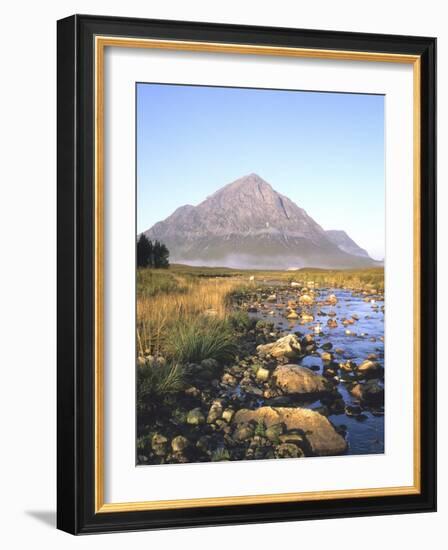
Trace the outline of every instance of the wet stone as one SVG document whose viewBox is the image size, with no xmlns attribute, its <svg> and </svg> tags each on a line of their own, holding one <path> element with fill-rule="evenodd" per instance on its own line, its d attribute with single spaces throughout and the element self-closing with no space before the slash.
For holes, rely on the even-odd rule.
<svg viewBox="0 0 448 550">
<path fill-rule="evenodd" d="M 204 414 L 200 408 L 196 408 L 189 411 L 187 417 L 187 423 L 193 425 L 197 425 L 202 424 L 206 422 L 206 419 Z"/>
</svg>

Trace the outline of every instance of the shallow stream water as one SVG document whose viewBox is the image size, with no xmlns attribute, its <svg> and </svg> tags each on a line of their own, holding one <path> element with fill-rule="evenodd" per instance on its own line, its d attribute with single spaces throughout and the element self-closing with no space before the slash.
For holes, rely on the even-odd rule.
<svg viewBox="0 0 448 550">
<path fill-rule="evenodd" d="M 272 322 L 285 333 L 313 333 L 318 347 L 330 342 L 335 359 L 338 362 L 350 360 L 355 361 L 358 365 L 367 358 L 369 354 L 375 354 L 380 365 L 384 367 L 384 314 L 383 310 L 384 302 L 373 295 L 367 303 L 364 295 L 357 295 L 349 290 L 320 288 L 318 303 L 309 308 L 314 318 L 314 322 L 304 325 L 297 321 L 289 321 L 284 316 L 284 309 L 280 308 L 274 303 L 267 304 L 267 308 L 249 315 L 254 318 L 268 320 Z M 348 445 L 347 454 L 375 454 L 384 452 L 384 416 L 381 410 L 364 408 L 361 415 L 357 417 L 349 416 L 345 413 L 332 414 L 328 417 L 335 426 L 345 426 Z M 323 363 L 319 356 L 309 355 L 297 363 L 309 367 L 319 367 L 318 373 L 323 374 Z M 358 404 L 349 392 L 344 382 L 339 382 L 337 388 L 347 405 Z M 324 299 L 329 293 L 337 295 L 338 302 L 334 307 L 319 303 L 320 299 Z M 297 292 L 279 291 L 278 302 L 284 303 L 289 299 L 297 298 Z M 353 325 L 343 326 L 341 319 L 352 317 L 354 314 L 358 319 Z M 317 400 L 302 405 L 313 410 L 322 404 Z M 327 321 L 331 318 L 337 320 L 338 324 L 337 328 L 328 328 Z M 314 329 L 319 322 L 322 332 L 317 334 Z M 342 355 L 334 352 L 339 348 L 343 351 Z M 333 318 L 327 315 L 332 312 L 337 313 Z M 266 403 L 260 397 L 260 406 Z"/>
</svg>

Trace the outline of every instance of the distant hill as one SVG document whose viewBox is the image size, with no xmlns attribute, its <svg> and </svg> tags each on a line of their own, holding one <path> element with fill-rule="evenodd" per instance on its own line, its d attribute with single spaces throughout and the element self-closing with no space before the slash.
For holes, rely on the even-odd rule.
<svg viewBox="0 0 448 550">
<path fill-rule="evenodd" d="M 341 230 L 327 230 L 326 234 L 333 243 L 337 245 L 340 250 L 349 254 L 366 258 L 370 258 L 366 250 L 360 247 L 349 237 L 345 231 Z"/>
<path fill-rule="evenodd" d="M 223 187 L 196 206 L 188 205 L 181 206 L 170 216 L 144 232 L 148 238 L 162 241 L 169 249 L 171 262 L 191 265 L 218 266 L 238 268 L 281 269 L 308 267 L 337 268 L 369 267 L 379 265 L 343 231 L 326 231 L 301 208 L 288 198 L 275 191 L 272 186 L 256 174 L 249 174 Z"/>
</svg>

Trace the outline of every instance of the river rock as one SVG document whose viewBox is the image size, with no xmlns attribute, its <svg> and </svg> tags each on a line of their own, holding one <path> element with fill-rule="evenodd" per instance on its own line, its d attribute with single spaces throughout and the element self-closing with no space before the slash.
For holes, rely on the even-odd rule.
<svg viewBox="0 0 448 550">
<path fill-rule="evenodd" d="M 263 390 L 259 388 L 253 384 L 249 382 L 245 384 L 241 384 L 241 386 L 246 394 L 257 397 L 263 397 Z"/>
<path fill-rule="evenodd" d="M 345 414 L 348 416 L 356 417 L 362 414 L 362 410 L 360 406 L 352 405 L 346 405 L 344 411 L 345 409 Z"/>
<path fill-rule="evenodd" d="M 165 456 L 168 451 L 168 439 L 162 434 L 157 433 L 152 436 L 151 442 L 151 446 L 154 453 L 158 456 Z"/>
<path fill-rule="evenodd" d="M 283 428 L 282 424 L 275 424 L 268 427 L 265 432 L 265 437 L 269 440 L 274 442 L 278 442 L 280 436 L 283 432 Z"/>
<path fill-rule="evenodd" d="M 349 373 L 353 372 L 356 367 L 356 364 L 352 361 L 348 360 L 348 361 L 339 363 L 339 368 L 343 371 Z"/>
<path fill-rule="evenodd" d="M 257 371 L 256 376 L 257 380 L 264 382 L 268 380 L 270 375 L 270 374 L 269 370 L 262 367 L 260 367 Z"/>
<path fill-rule="evenodd" d="M 282 443 L 275 448 L 275 454 L 277 458 L 299 458 L 304 456 L 303 450 L 296 445 L 292 443 Z"/>
<path fill-rule="evenodd" d="M 216 422 L 216 420 L 222 417 L 223 409 L 223 405 L 221 401 L 219 400 L 215 400 L 212 404 L 209 411 L 207 418 L 207 423 L 211 424 L 212 423 Z"/>
<path fill-rule="evenodd" d="M 331 305 L 335 305 L 338 303 L 338 299 L 335 294 L 331 294 L 327 297 L 326 302 L 327 304 Z"/>
<path fill-rule="evenodd" d="M 254 427 L 248 423 L 246 422 L 239 425 L 238 426 L 233 435 L 234 440 L 241 442 L 250 439 L 254 434 Z"/>
<path fill-rule="evenodd" d="M 306 346 L 310 344 L 314 344 L 315 342 L 315 338 L 313 334 L 305 334 L 302 341 L 302 345 Z"/>
<path fill-rule="evenodd" d="M 229 423 L 230 423 L 234 415 L 234 410 L 230 409 L 225 409 L 222 415 L 222 419 Z"/>
<path fill-rule="evenodd" d="M 200 408 L 196 408 L 191 410 L 190 410 L 187 415 L 187 423 L 193 425 L 205 424 L 206 419 L 204 414 Z"/>
<path fill-rule="evenodd" d="M 272 375 L 272 379 L 276 387 L 281 390 L 283 394 L 315 395 L 324 393 L 331 391 L 332 387 L 326 379 L 305 367 L 297 365 L 290 364 L 280 366 L 275 369 Z"/>
<path fill-rule="evenodd" d="M 299 316 L 295 311 L 291 311 L 287 316 L 286 318 L 290 320 L 295 320 L 299 318 Z"/>
<path fill-rule="evenodd" d="M 258 353 L 267 355 L 268 354 L 275 358 L 284 357 L 290 359 L 294 359 L 299 357 L 301 353 L 301 346 L 297 336 L 290 334 L 273 343 L 257 346 L 257 351 Z"/>
<path fill-rule="evenodd" d="M 223 382 L 221 383 L 231 386 L 236 386 L 238 381 L 237 380 L 233 375 L 229 373 L 225 373 L 222 377 L 221 381 Z"/>
<path fill-rule="evenodd" d="M 309 294 L 304 294 L 299 297 L 299 304 L 302 306 L 309 306 L 313 305 L 314 301 L 314 297 Z"/>
<path fill-rule="evenodd" d="M 177 435 L 179 436 L 174 437 L 172 441 L 171 440 L 171 445 L 173 452 L 180 453 L 187 449 L 190 444 L 189 440 L 185 437 L 181 435 Z"/>
<path fill-rule="evenodd" d="M 216 426 L 221 430 L 229 432 L 230 430 L 226 421 L 222 419 L 217 419 L 216 422 Z"/>
<path fill-rule="evenodd" d="M 357 367 L 357 371 L 358 375 L 367 378 L 371 378 L 377 376 L 378 371 L 380 370 L 380 366 L 375 362 L 371 360 L 365 360 Z"/>
<path fill-rule="evenodd" d="M 237 425 L 241 424 L 245 425 L 252 420 L 258 424 L 261 420 L 268 429 L 271 425 L 284 424 L 287 430 L 299 430 L 304 436 L 312 454 L 320 456 L 330 456 L 345 453 L 347 446 L 346 441 L 335 429 L 329 420 L 324 416 L 317 412 L 308 409 L 300 408 L 278 407 L 277 408 L 264 406 L 253 411 L 245 409 L 238 410 L 232 422 Z"/>
<path fill-rule="evenodd" d="M 376 405 L 384 403 L 384 389 L 377 380 L 370 380 L 364 384 L 360 384 L 358 383 L 353 386 L 350 391 L 353 396 L 360 401 L 364 402 L 367 404 L 372 404 Z"/>
<path fill-rule="evenodd" d="M 280 443 L 292 443 L 300 447 L 304 446 L 305 437 L 298 433 L 298 430 L 297 430 L 283 434 L 280 435 L 279 438 Z"/>
<path fill-rule="evenodd" d="M 302 313 L 300 317 L 301 319 L 301 323 L 304 324 L 310 323 L 314 321 L 314 319 L 313 315 L 306 313 Z"/>
<path fill-rule="evenodd" d="M 195 398 L 199 398 L 199 397 L 201 393 L 200 389 L 194 386 L 190 386 L 185 389 L 184 392 L 186 396 Z"/>
</svg>

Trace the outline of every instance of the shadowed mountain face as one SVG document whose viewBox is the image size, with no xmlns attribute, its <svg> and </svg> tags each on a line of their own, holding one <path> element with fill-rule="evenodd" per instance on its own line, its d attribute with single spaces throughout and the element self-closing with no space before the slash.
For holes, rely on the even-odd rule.
<svg viewBox="0 0 448 550">
<path fill-rule="evenodd" d="M 166 244 L 170 252 L 170 262 L 194 265 L 243 268 L 278 269 L 309 267 L 333 268 L 364 267 L 380 265 L 373 260 L 342 231 L 325 231 L 302 209 L 289 199 L 275 191 L 271 185 L 255 174 L 251 174 L 224 186 L 197 206 L 186 205 L 179 208 L 169 217 L 145 231 L 145 235 L 152 240 L 156 239 Z"/>
</svg>

